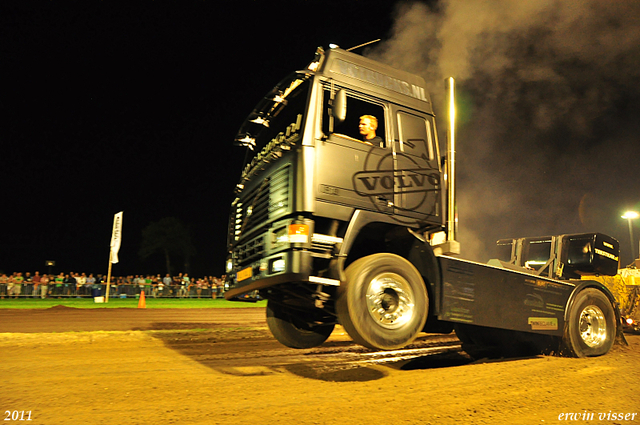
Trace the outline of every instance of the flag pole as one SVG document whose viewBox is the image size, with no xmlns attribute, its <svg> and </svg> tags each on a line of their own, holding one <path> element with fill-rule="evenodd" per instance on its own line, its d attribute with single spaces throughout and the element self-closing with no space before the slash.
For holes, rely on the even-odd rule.
<svg viewBox="0 0 640 425">
<path fill-rule="evenodd" d="M 118 252 L 120 248 L 121 243 L 122 231 L 122 221 L 123 213 L 122 211 L 114 215 L 114 219 L 110 249 L 109 263 L 107 279 L 106 291 L 105 298 L 105 302 L 108 302 L 109 298 L 112 264 L 118 262 Z"/>
<path fill-rule="evenodd" d="M 107 279 L 106 290 L 105 298 L 105 302 L 108 303 L 109 299 L 110 287 L 110 283 L 112 267 L 112 259 L 113 253 L 111 249 L 110 248 L 109 262 Z"/>
</svg>

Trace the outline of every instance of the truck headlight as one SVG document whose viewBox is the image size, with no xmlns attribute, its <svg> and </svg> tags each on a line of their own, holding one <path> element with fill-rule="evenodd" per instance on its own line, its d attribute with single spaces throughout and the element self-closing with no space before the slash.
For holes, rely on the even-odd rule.
<svg viewBox="0 0 640 425">
<path fill-rule="evenodd" d="M 273 261 L 272 260 L 271 267 L 271 271 L 272 273 L 276 273 L 281 272 L 285 270 L 286 266 L 285 260 L 282 258 L 280 258 Z"/>
<path fill-rule="evenodd" d="M 232 271 L 233 267 L 233 263 L 232 259 L 228 259 L 226 263 L 226 268 L 225 266 L 226 272 L 228 274 Z"/>
</svg>

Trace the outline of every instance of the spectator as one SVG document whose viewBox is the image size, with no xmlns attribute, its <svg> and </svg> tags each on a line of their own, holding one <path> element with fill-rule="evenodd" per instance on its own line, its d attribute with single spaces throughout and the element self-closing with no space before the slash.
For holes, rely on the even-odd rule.
<svg viewBox="0 0 640 425">
<path fill-rule="evenodd" d="M 162 297 L 164 292 L 164 285 L 165 287 L 163 280 L 159 274 L 154 278 L 153 287 L 153 297 L 156 298 L 159 296 Z"/>
<path fill-rule="evenodd" d="M 47 296 L 49 281 L 49 275 L 45 274 L 41 277 L 40 282 L 40 298 L 44 300 Z"/>
<path fill-rule="evenodd" d="M 153 282 L 153 279 L 151 275 L 147 275 L 144 280 L 144 286 L 145 294 L 150 294 Z"/>
<path fill-rule="evenodd" d="M 94 284 L 95 286 L 96 280 L 92 273 L 86 279 L 85 288 L 87 296 L 88 295 L 89 295 L 93 296 Z"/>
<path fill-rule="evenodd" d="M 0 299 L 4 299 L 4 298 L 7 294 L 7 288 L 9 277 L 4 273 L 3 272 L 0 276 Z"/>
<path fill-rule="evenodd" d="M 181 286 L 182 293 L 182 297 L 188 297 L 189 293 L 190 285 L 191 287 L 190 279 L 187 273 L 186 272 L 183 276 L 182 281 L 182 288 Z"/>
<path fill-rule="evenodd" d="M 39 286 L 41 281 L 41 277 L 38 271 L 36 271 L 32 279 L 33 287 L 32 296 L 35 298 L 39 296 L 40 295 Z"/>
<path fill-rule="evenodd" d="M 68 296 L 72 296 L 74 294 L 76 287 L 76 280 L 74 276 L 74 273 L 69 273 L 64 276 L 64 282 L 63 280 L 64 288 L 64 295 Z"/>
<path fill-rule="evenodd" d="M 124 278 L 122 277 L 113 277 L 114 282 L 113 285 L 115 285 L 115 290 L 116 296 L 120 296 L 124 294 L 126 296 L 127 292 L 127 288 L 124 283 Z"/>
<path fill-rule="evenodd" d="M 14 271 L 14 273 L 8 276 L 7 285 L 7 297 L 10 298 L 14 295 L 14 291 L 15 279 L 16 274 Z"/>
<path fill-rule="evenodd" d="M 79 296 L 87 294 L 86 289 L 85 291 L 86 279 L 86 275 L 87 274 L 83 273 L 80 275 L 76 274 L 76 294 Z"/>
<path fill-rule="evenodd" d="M 14 273 L 13 281 L 12 294 L 17 299 L 21 294 L 22 289 L 22 285 L 24 281 L 24 277 L 23 277 L 21 272 L 17 272 L 19 273 Z"/>
<path fill-rule="evenodd" d="M 138 294 L 140 293 L 140 275 L 135 275 L 135 276 L 132 283 L 133 283 L 135 289 L 135 293 Z"/>
<path fill-rule="evenodd" d="M 196 280 L 196 290 L 197 298 L 200 298 L 204 284 L 204 282 L 203 284 L 204 279 L 200 278 Z"/>
<path fill-rule="evenodd" d="M 10 275 L 0 273 L 0 298 L 10 297 L 30 296 L 43 298 L 76 296 L 80 297 L 97 296 L 104 294 L 104 287 L 100 290 L 104 279 L 102 275 L 79 273 L 41 274 L 37 271 L 32 273 L 28 272 L 16 272 Z M 131 296 L 144 290 L 148 296 L 159 297 L 175 297 L 186 298 L 194 295 L 198 298 L 207 297 L 217 298 L 222 297 L 224 290 L 224 282 L 219 278 L 212 276 L 192 277 L 187 273 L 181 273 L 174 277 L 167 273 L 163 279 L 160 274 L 137 275 L 134 281 L 134 275 L 120 276 L 112 276 L 111 296 L 125 295 Z"/>
<path fill-rule="evenodd" d="M 32 276 L 31 276 L 30 272 L 26 272 L 24 277 L 23 286 L 23 291 L 24 295 L 28 297 L 32 294 L 33 288 Z"/>
<path fill-rule="evenodd" d="M 224 297 L 225 287 L 224 283 L 226 279 L 226 275 L 224 275 L 220 278 L 218 278 L 218 293 L 221 298 L 223 298 Z"/>
<path fill-rule="evenodd" d="M 57 276 L 55 278 L 55 282 L 53 290 L 53 295 L 54 293 L 59 299 L 63 292 L 63 288 L 65 277 L 63 273 L 62 272 Z"/>
<path fill-rule="evenodd" d="M 169 293 L 166 295 L 171 295 L 170 286 L 172 284 L 172 280 L 170 275 L 168 272 L 165 277 L 162 280 L 163 285 L 164 289 L 162 290 L 165 290 Z"/>
<path fill-rule="evenodd" d="M 127 275 L 124 280 L 124 284 L 127 285 L 126 288 L 126 292 L 127 296 L 132 296 L 135 292 L 135 290 L 132 285 L 133 285 L 133 281 L 134 279 L 133 275 Z"/>
<path fill-rule="evenodd" d="M 217 297 L 218 288 L 217 284 L 215 280 L 213 280 L 211 284 L 211 297 L 214 299 L 218 298 Z"/>
<path fill-rule="evenodd" d="M 182 283 L 182 273 L 177 274 L 179 275 L 173 277 L 172 285 L 175 296 L 179 298 L 180 294 Z"/>
</svg>

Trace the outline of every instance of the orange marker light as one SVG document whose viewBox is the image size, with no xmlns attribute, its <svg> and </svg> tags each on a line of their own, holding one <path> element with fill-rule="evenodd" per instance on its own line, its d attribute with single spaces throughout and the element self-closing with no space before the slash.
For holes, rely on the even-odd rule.
<svg viewBox="0 0 640 425">
<path fill-rule="evenodd" d="M 309 226 L 302 224 L 292 224 L 288 226 L 289 243 L 307 243 L 309 238 Z"/>
</svg>

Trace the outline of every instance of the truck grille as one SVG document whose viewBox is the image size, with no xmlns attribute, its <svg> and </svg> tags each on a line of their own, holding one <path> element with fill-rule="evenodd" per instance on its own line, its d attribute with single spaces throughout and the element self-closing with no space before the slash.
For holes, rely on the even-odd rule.
<svg viewBox="0 0 640 425">
<path fill-rule="evenodd" d="M 269 176 L 258 186 L 251 191 L 243 194 L 232 207 L 232 212 L 229 225 L 229 241 L 231 246 L 235 246 L 236 258 L 239 263 L 248 262 L 253 258 L 262 255 L 265 244 L 262 235 L 247 242 L 246 238 L 267 226 L 274 220 L 285 215 L 290 212 L 290 163 Z"/>
<path fill-rule="evenodd" d="M 255 259 L 259 258 L 263 255 L 265 246 L 264 236 L 260 234 L 260 236 L 246 243 L 239 245 L 236 249 L 236 260 L 237 264 L 243 265 L 251 262 Z"/>
</svg>

